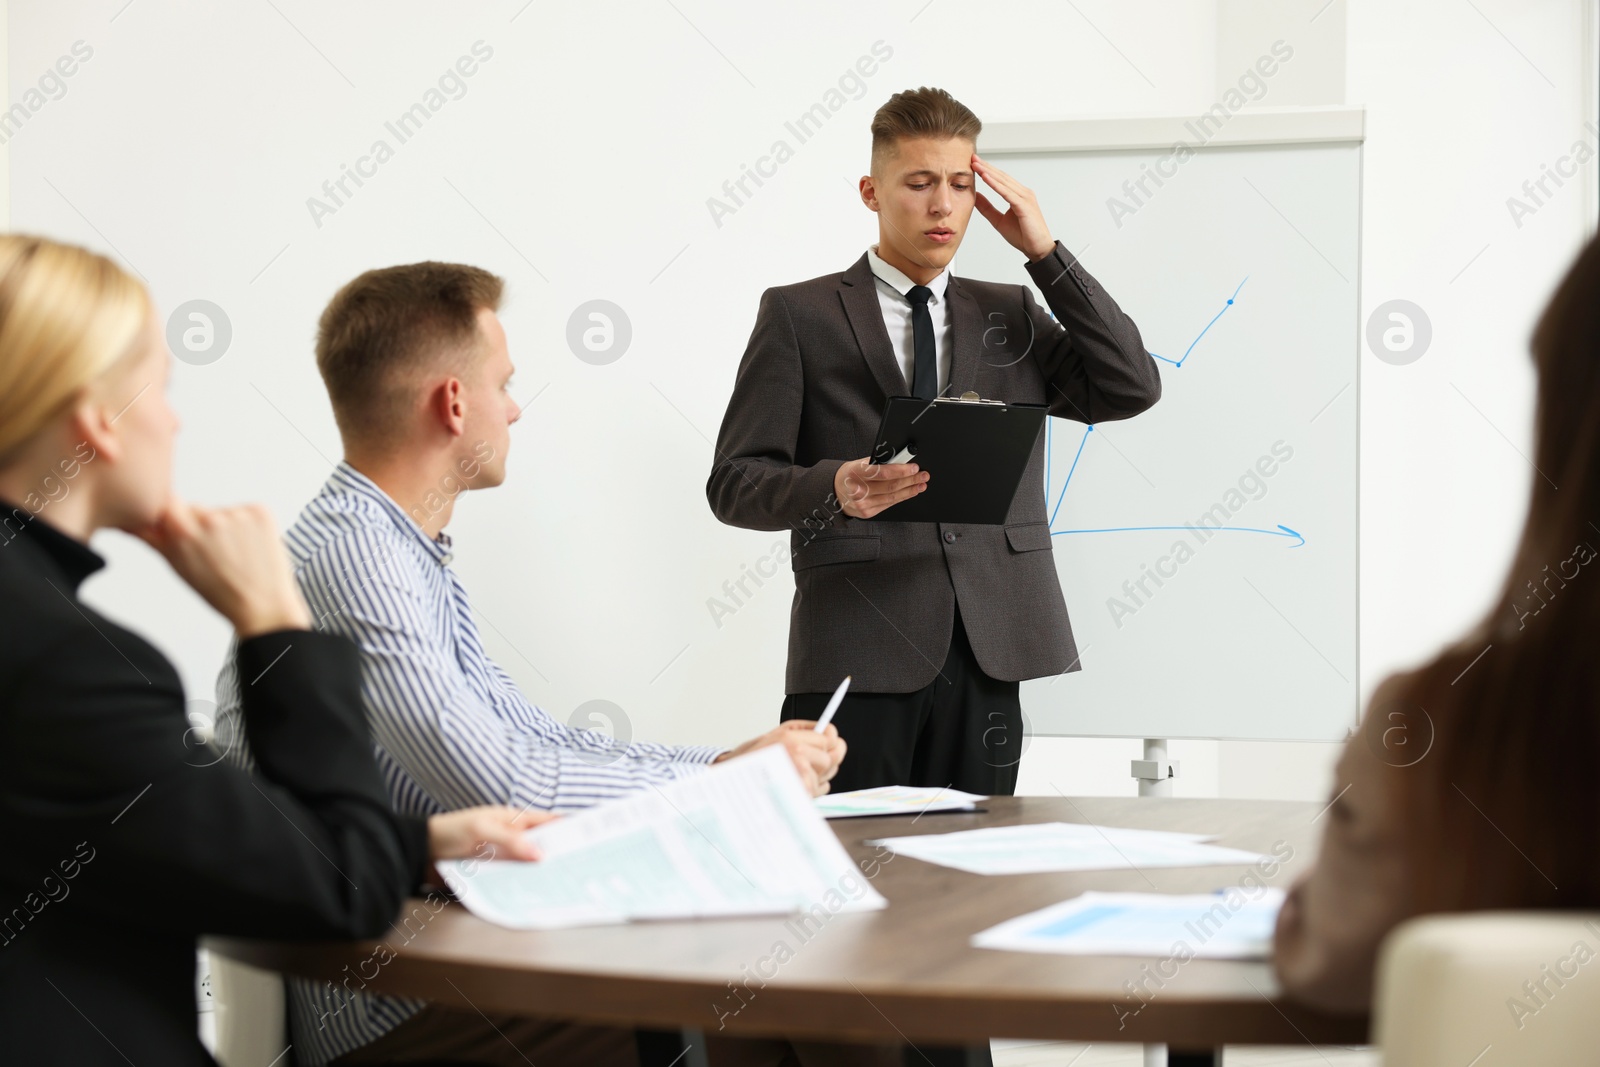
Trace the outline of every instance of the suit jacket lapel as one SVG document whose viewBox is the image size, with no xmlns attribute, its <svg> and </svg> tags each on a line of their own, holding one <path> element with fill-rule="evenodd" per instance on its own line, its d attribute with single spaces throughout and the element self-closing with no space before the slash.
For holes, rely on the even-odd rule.
<svg viewBox="0 0 1600 1067">
<path fill-rule="evenodd" d="M 841 277 L 840 297 L 864 358 L 886 396 L 909 395 L 910 390 L 887 333 L 875 281 L 867 258 L 864 253 Z M 975 387 L 983 340 L 984 326 L 982 311 L 976 299 L 960 279 L 952 275 L 949 279 L 946 295 L 950 302 L 952 319 L 952 354 L 950 380 L 942 395 L 957 396 Z"/>
<path fill-rule="evenodd" d="M 889 339 L 872 272 L 866 254 L 861 256 L 841 277 L 840 297 L 861 352 L 885 396 L 910 395 L 910 390 Z"/>
<path fill-rule="evenodd" d="M 958 397 L 975 387 L 978 366 L 981 354 L 984 325 L 981 309 L 976 299 L 960 279 L 953 275 L 948 280 L 947 293 L 951 305 L 952 325 L 952 354 L 949 384 L 942 395 Z"/>
</svg>

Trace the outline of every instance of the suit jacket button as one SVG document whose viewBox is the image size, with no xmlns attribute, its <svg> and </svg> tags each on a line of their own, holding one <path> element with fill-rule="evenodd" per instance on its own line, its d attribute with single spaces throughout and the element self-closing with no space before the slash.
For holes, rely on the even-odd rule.
<svg viewBox="0 0 1600 1067">
<path fill-rule="evenodd" d="M 957 536 L 954 531 L 946 531 L 943 535 L 944 541 L 948 544 L 953 544 Z"/>
</svg>

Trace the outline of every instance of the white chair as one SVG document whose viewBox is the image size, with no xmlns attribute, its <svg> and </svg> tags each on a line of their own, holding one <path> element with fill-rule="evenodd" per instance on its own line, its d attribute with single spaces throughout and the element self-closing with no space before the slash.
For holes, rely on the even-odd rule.
<svg viewBox="0 0 1600 1067">
<path fill-rule="evenodd" d="M 212 951 L 209 955 L 216 1040 L 213 1054 L 223 1067 L 283 1067 L 292 1062 L 292 1056 L 285 1056 L 289 1043 L 283 980 L 280 975 L 236 962 Z"/>
<path fill-rule="evenodd" d="M 1544 912 L 1486 912 L 1422 917 L 1400 925 L 1385 942 L 1380 952 L 1374 1010 L 1374 1036 L 1387 1067 L 1590 1067 L 1600 1060 L 1600 913 Z"/>
</svg>

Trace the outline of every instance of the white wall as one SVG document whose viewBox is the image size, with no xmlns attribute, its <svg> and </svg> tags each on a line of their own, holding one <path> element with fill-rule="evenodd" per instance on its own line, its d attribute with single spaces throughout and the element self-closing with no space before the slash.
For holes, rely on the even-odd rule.
<svg viewBox="0 0 1600 1067">
<path fill-rule="evenodd" d="M 662 552 L 648 525 L 664 501 L 701 496 L 714 434 L 761 288 L 843 268 L 875 237 L 872 216 L 853 201 L 873 107 L 901 87 L 943 84 L 990 122 L 1087 114 L 1203 111 L 1260 39 L 1297 34 L 1296 81 L 1275 80 L 1271 104 L 1348 101 L 1369 107 L 1362 282 L 1365 310 L 1397 296 L 1421 304 L 1433 321 L 1433 348 L 1403 368 L 1363 357 L 1362 676 L 1367 691 L 1391 668 L 1419 659 L 1483 608 L 1515 535 L 1527 489 L 1531 382 L 1524 344 L 1534 315 L 1584 233 L 1586 203 L 1575 182 L 1516 228 L 1504 200 L 1582 135 L 1584 0 L 1377 3 L 1148 0 L 994 5 L 809 3 L 788 13 L 726 2 L 535 5 L 509 0 L 461 9 L 417 2 L 249 5 L 113 1 L 9 4 L 9 84 L 13 99 L 77 39 L 95 55 L 11 141 L 6 175 L 11 223 L 114 252 L 145 271 L 163 310 L 200 295 L 235 309 L 236 349 L 213 366 L 176 365 L 171 395 L 186 424 L 178 459 L 179 489 L 200 500 L 266 499 L 287 522 L 320 483 L 339 446 L 310 358 L 309 339 L 319 305 L 339 282 L 368 266 L 428 257 L 469 259 L 507 275 L 513 296 L 505 316 L 524 393 L 543 391 L 515 433 L 511 484 L 463 503 L 450 531 L 466 546 L 456 565 L 482 608 L 488 645 L 533 697 L 562 717 L 586 700 L 623 693 L 634 737 L 700 741 L 759 731 L 777 716 L 789 587 L 772 583 L 723 630 L 652 625 L 638 598 L 692 610 L 775 537 L 725 528 L 704 512 L 692 559 Z M 111 534 L 97 542 L 115 566 L 87 587 L 88 598 L 152 636 L 178 663 L 192 695 L 208 697 L 226 631 L 143 547 Z M 1175 742 L 1182 795 L 1323 796 L 1335 745 Z M 479 37 L 496 50 L 468 91 L 320 230 L 311 224 L 303 201 Z M 737 213 L 714 226 L 704 202 L 880 38 L 894 58 Z M 1034 738 L 1022 771 L 1024 791 L 1128 793 L 1139 743 Z M 637 327 L 633 349 L 609 368 L 580 363 L 565 347 L 567 314 L 594 295 L 623 303 Z M 606 425 L 589 463 L 551 432 L 550 405 L 588 406 L 603 421 L 607 394 L 651 398 L 667 398 L 649 424 Z M 580 490 L 614 469 L 619 493 L 574 503 Z M 575 571 L 564 559 L 599 543 L 608 565 Z M 584 649 L 554 662 L 542 651 L 575 633 Z M 485 125 L 484 117 L 509 98 L 522 121 Z"/>
<path fill-rule="evenodd" d="M 1362 367 L 1361 646 L 1363 684 L 1369 693 L 1387 673 L 1422 661 L 1484 611 L 1501 580 L 1521 525 L 1531 476 L 1533 376 L 1526 343 L 1538 311 L 1592 227 L 1598 165 L 1593 160 L 1518 228 L 1505 202 L 1580 139 L 1597 148 L 1600 137 L 1582 127 L 1594 115 L 1594 4 L 1588 0 L 1541 0 L 1529 3 L 1410 0 L 1405 3 L 1348 3 L 1347 102 L 1367 107 L 1362 277 L 1364 317 L 1386 301 L 1403 298 L 1421 306 L 1433 324 L 1432 347 L 1414 363 L 1398 367 L 1367 355 Z M 1237 796 L 1320 796 L 1328 793 L 1330 746 L 1222 743 L 1219 768 L 1222 792 Z M 1317 19 L 1319 24 L 1346 6 L 1342 0 Z M 1321 8 L 1320 1 L 1281 7 Z"/>
</svg>

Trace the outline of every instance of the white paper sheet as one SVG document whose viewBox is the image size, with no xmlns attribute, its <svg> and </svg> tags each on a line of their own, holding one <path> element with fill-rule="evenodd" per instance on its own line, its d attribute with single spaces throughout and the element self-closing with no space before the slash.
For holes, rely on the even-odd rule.
<svg viewBox="0 0 1600 1067">
<path fill-rule="evenodd" d="M 1058 822 L 969 830 L 943 834 L 886 838 L 868 843 L 885 845 L 897 854 L 974 873 L 990 875 L 1111 869 L 1253 864 L 1268 858 L 1258 853 L 1206 844 L 1207 835 L 1108 827 Z"/>
<path fill-rule="evenodd" d="M 913 787 L 895 785 L 824 795 L 813 802 L 826 818 L 913 814 L 947 811 L 972 811 L 978 802 L 989 798 L 945 787 Z"/>
<path fill-rule="evenodd" d="M 1265 959 L 1270 956 L 1273 930 L 1285 893 L 1276 887 L 1259 886 L 1248 889 L 1236 886 L 1213 894 L 1181 895 L 1087 892 L 1076 898 L 1012 919 L 974 935 L 972 945 L 980 948 L 1076 955 L 1152 956 L 1167 958 Z"/>
<path fill-rule="evenodd" d="M 545 857 L 537 862 L 463 860 L 437 864 L 444 880 L 465 906 L 483 919 L 513 928 L 550 928 L 656 919 L 787 913 L 822 906 L 830 912 L 872 910 L 888 903 L 867 882 L 813 804 L 784 748 L 771 746 L 720 764 L 698 775 L 649 789 L 540 826 L 529 833 Z"/>
</svg>

